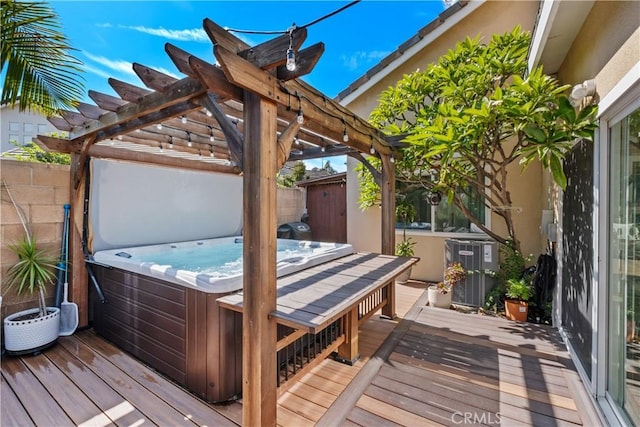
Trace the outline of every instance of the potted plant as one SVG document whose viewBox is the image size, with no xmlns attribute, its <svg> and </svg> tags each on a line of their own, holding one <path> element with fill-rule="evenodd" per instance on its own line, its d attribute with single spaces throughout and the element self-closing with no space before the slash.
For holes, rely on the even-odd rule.
<svg viewBox="0 0 640 427">
<path fill-rule="evenodd" d="M 428 301 L 430 306 L 441 308 L 450 308 L 452 301 L 452 291 L 454 286 L 465 280 L 467 276 L 467 272 L 461 263 L 456 262 L 451 264 L 445 269 L 444 280 L 435 285 L 430 286 L 428 289 Z"/>
<path fill-rule="evenodd" d="M 402 241 L 397 243 L 395 247 L 395 256 L 411 257 L 414 256 L 414 247 L 416 243 L 411 238 L 406 236 L 406 224 L 414 219 L 415 215 L 415 207 L 411 204 L 405 201 L 398 203 L 396 210 L 396 217 L 403 223 L 403 237 Z M 408 268 L 404 273 L 397 277 L 396 282 L 401 283 L 405 283 L 408 281 L 411 274 L 412 268 Z"/>
<path fill-rule="evenodd" d="M 507 280 L 506 292 L 505 309 L 506 315 L 508 319 L 523 322 L 527 320 L 528 310 L 528 301 L 532 295 L 532 289 L 528 278 L 512 279 Z"/>
<path fill-rule="evenodd" d="M 3 322 L 5 347 L 6 353 L 15 355 L 38 352 L 50 346 L 56 342 L 59 334 L 60 314 L 60 309 L 56 307 L 47 307 L 45 301 L 45 291 L 47 286 L 55 281 L 56 277 L 54 272 L 57 267 L 55 258 L 37 245 L 36 239 L 31 233 L 28 227 L 24 216 L 9 193 L 11 199 L 19 215 L 25 230 L 25 236 L 17 242 L 8 246 L 11 251 L 17 255 L 18 261 L 7 270 L 6 281 L 7 289 L 16 288 L 17 295 L 32 294 L 37 294 L 39 307 L 18 312 L 7 316 Z M 8 188 L 4 186 L 8 193 Z"/>
</svg>

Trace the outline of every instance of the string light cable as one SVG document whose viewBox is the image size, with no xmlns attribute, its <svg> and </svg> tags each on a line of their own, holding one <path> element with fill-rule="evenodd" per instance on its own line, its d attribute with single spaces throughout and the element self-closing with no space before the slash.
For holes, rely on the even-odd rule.
<svg viewBox="0 0 640 427">
<path fill-rule="evenodd" d="M 225 27 L 226 30 L 230 32 L 246 34 L 262 34 L 266 35 L 273 34 L 286 34 L 290 32 L 292 27 L 296 27 L 293 29 L 303 28 L 307 28 L 320 22 L 343 11 L 352 6 L 360 2 L 362 0 L 355 0 L 339 8 L 334 11 L 320 17 L 306 24 L 301 26 L 297 26 L 294 24 L 286 30 L 269 30 L 265 31 L 259 30 L 247 30 L 227 28 Z"/>
<path fill-rule="evenodd" d="M 296 70 L 296 55 L 293 46 L 293 35 L 296 30 L 300 28 L 307 28 L 341 12 L 346 9 L 360 2 L 362 0 L 355 0 L 343 6 L 332 12 L 322 16 L 304 25 L 299 27 L 294 23 L 284 31 L 271 31 L 249 30 L 245 30 L 226 28 L 227 31 L 236 33 L 249 34 L 289 34 L 289 46 L 286 52 L 285 61 L 285 65 L 288 71 L 292 72 Z"/>
</svg>

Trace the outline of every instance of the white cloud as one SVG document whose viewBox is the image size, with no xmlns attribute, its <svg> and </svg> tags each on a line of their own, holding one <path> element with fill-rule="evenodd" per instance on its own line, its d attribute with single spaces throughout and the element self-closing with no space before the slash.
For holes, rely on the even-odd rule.
<svg viewBox="0 0 640 427">
<path fill-rule="evenodd" d="M 342 55 L 341 58 L 344 66 L 351 70 L 356 70 L 361 67 L 366 66 L 379 61 L 383 58 L 387 56 L 390 52 L 384 51 L 359 51 L 350 55 Z"/>
<path fill-rule="evenodd" d="M 97 63 L 109 69 L 117 72 L 123 74 L 131 75 L 135 76 L 135 72 L 134 72 L 132 67 L 132 63 L 127 61 L 121 60 L 112 60 L 102 56 L 97 56 L 83 50 L 83 54 L 92 61 Z"/>
<path fill-rule="evenodd" d="M 137 75 L 133 69 L 132 63 L 124 60 L 111 60 L 102 56 L 97 56 L 84 51 L 82 52 L 87 58 L 104 67 L 101 68 L 85 63 L 84 66 L 85 71 L 90 72 L 104 78 L 114 77 L 112 72 L 115 72 L 121 76 L 126 76 L 123 80 L 138 82 L 133 84 L 139 84 L 139 80 Z M 160 67 L 150 67 L 157 71 L 180 80 L 184 76 L 177 74 L 173 71 Z M 113 71 L 111 72 L 107 71 L 107 69 Z"/>
<path fill-rule="evenodd" d="M 193 29 L 173 30 L 162 28 L 150 28 L 142 26 L 124 26 L 120 25 L 119 27 L 161 37 L 172 40 L 183 41 L 210 42 L 210 40 L 206 33 L 203 29 L 197 28 Z"/>
</svg>

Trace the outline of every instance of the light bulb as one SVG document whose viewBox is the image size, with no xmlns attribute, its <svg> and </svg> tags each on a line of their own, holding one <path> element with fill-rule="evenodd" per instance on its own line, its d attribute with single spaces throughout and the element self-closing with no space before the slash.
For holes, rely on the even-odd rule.
<svg viewBox="0 0 640 427">
<path fill-rule="evenodd" d="M 207 109 L 205 109 L 206 114 L 208 117 L 212 117 L 212 112 Z"/>
<path fill-rule="evenodd" d="M 209 139 L 210 139 L 210 142 L 214 142 L 215 140 L 214 136 L 212 134 Z"/>
<path fill-rule="evenodd" d="M 296 69 L 295 54 L 293 48 L 289 47 L 286 54 L 286 67 L 288 71 L 293 71 Z"/>
<path fill-rule="evenodd" d="M 344 142 L 348 142 L 349 141 L 349 137 L 347 133 L 346 128 L 343 133 L 343 140 Z"/>
<path fill-rule="evenodd" d="M 294 137 L 296 138 L 294 140 L 296 145 L 300 145 L 300 139 L 299 141 L 298 137 Z"/>
<path fill-rule="evenodd" d="M 181 120 L 182 124 L 186 124 L 187 123 L 187 119 L 186 116 L 182 116 Z"/>
<path fill-rule="evenodd" d="M 193 145 L 192 141 L 189 140 L 187 145 L 189 146 L 187 147 L 192 147 Z"/>
<path fill-rule="evenodd" d="M 393 163 L 395 163 L 395 159 L 392 155 L 390 158 L 390 162 Z"/>
<path fill-rule="evenodd" d="M 323 146 L 321 149 L 321 153 L 322 151 L 324 153 L 326 150 L 325 146 L 324 148 Z"/>
<path fill-rule="evenodd" d="M 160 152 L 161 153 L 165 152 L 164 151 L 164 149 L 162 143 L 159 144 Z"/>
<path fill-rule="evenodd" d="M 172 149 L 173 149 L 173 141 L 172 136 L 170 136 L 169 141 L 169 148 Z"/>
<path fill-rule="evenodd" d="M 117 138 L 119 141 L 122 141 L 123 138 L 122 135 L 118 135 Z"/>
<path fill-rule="evenodd" d="M 297 115 L 297 121 L 299 124 L 303 124 L 304 122 L 304 117 L 301 109 L 299 109 Z"/>
<path fill-rule="evenodd" d="M 160 130 L 161 130 L 163 126 L 162 125 L 161 123 L 158 123 L 156 126 L 157 129 Z"/>
<path fill-rule="evenodd" d="M 373 145 L 371 145 L 370 152 L 370 154 L 373 154 L 371 155 L 375 154 L 375 149 Z"/>
</svg>

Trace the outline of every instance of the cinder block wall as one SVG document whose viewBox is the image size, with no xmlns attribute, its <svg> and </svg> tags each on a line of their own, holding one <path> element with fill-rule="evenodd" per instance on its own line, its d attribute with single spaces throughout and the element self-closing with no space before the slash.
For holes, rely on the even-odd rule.
<svg viewBox="0 0 640 427">
<path fill-rule="evenodd" d="M 290 188 L 278 187 L 277 192 L 277 224 L 279 225 L 284 223 L 301 221 L 300 220 L 303 214 L 306 203 L 305 197 L 306 191 L 301 188 Z"/>
<path fill-rule="evenodd" d="M 69 203 L 70 189 L 70 167 L 65 165 L 53 165 L 18 161 L 10 159 L 0 159 L 0 174 L 2 181 L 6 183 L 16 203 L 22 209 L 39 246 L 48 250 L 57 261 L 60 257 L 64 204 Z M 29 295 L 17 296 L 14 288 L 8 290 L 4 279 L 8 268 L 17 261 L 17 256 L 7 247 L 23 237 L 25 232 L 15 208 L 10 201 L 6 190 L 2 188 L 0 228 L 1 235 L 0 250 L 0 293 L 3 297 L 1 314 L 3 319 L 6 315 L 25 309 L 37 307 L 37 297 Z M 47 292 L 47 304 L 53 304 L 54 292 L 54 283 Z"/>
<path fill-rule="evenodd" d="M 39 245 L 46 248 L 59 260 L 60 255 L 64 210 L 64 204 L 69 203 L 70 191 L 70 167 L 63 165 L 52 165 L 18 161 L 11 159 L 0 159 L 0 177 L 7 184 L 12 195 L 24 212 Z M 2 188 L 2 201 L 0 215 L 0 293 L 3 297 L 0 315 L 3 319 L 7 315 L 25 309 L 37 307 L 37 299 L 29 295 L 18 297 L 13 289 L 8 291 L 4 278 L 9 267 L 17 261 L 16 255 L 8 249 L 8 245 L 24 236 L 24 231 L 19 218 L 5 190 Z M 277 216 L 278 224 L 300 221 L 305 205 L 305 190 L 297 188 L 277 188 Z M 47 304 L 53 304 L 55 286 L 51 285 L 47 294 Z"/>
</svg>

